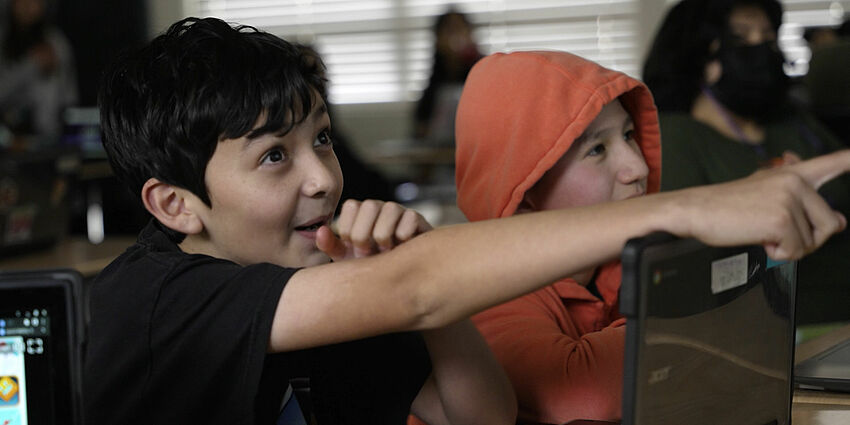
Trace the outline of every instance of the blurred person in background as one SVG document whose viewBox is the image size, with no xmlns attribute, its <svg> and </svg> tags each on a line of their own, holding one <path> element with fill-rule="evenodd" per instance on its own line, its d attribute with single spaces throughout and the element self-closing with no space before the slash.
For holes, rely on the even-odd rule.
<svg viewBox="0 0 850 425">
<path fill-rule="evenodd" d="M 841 141 L 846 146 L 850 146 L 850 81 L 847 77 L 847 66 L 850 62 L 850 21 L 845 20 L 843 24 L 836 28 L 826 27 L 812 28 L 806 31 L 806 40 L 811 50 L 811 57 L 807 74 L 802 78 L 807 101 L 812 111 Z"/>
<path fill-rule="evenodd" d="M 782 7 L 777 0 L 684 0 L 673 6 L 662 22 L 644 66 L 643 76 L 656 101 L 663 140 L 662 191 L 727 181 L 750 175 L 757 170 L 812 157 L 840 149 L 843 144 L 808 111 L 789 97 L 790 80 L 784 72 L 785 58 L 777 43 L 777 35 L 782 19 Z M 850 297 L 846 276 L 850 275 L 850 239 L 847 232 L 842 232 L 814 254 L 801 261 L 797 311 L 798 324 L 850 320 Z M 834 208 L 845 213 L 850 212 L 850 179 L 843 177 L 824 186 L 820 192 Z"/>
<path fill-rule="evenodd" d="M 454 145 L 454 117 L 463 84 L 471 68 L 482 56 L 473 37 L 473 27 L 466 15 L 452 8 L 448 10 L 437 18 L 433 27 L 434 39 L 434 53 L 433 64 L 428 84 L 416 106 L 415 113 L 414 138 L 427 140 L 433 143 L 444 145 Z"/>
<path fill-rule="evenodd" d="M 66 107 L 76 104 L 78 97 L 75 68 L 72 50 L 65 36 L 47 20 L 47 0 L 6 0 L 4 25 L 0 33 L 2 37 L 0 41 L 0 120 L 5 128 L 5 137 L 0 141 L 6 148 L 18 150 L 33 149 L 58 143 L 62 128 L 61 114 Z"/>
<path fill-rule="evenodd" d="M 835 28 L 827 26 L 808 27 L 804 32 L 803 37 L 810 48 L 813 50 L 817 48 L 831 44 L 838 41 L 839 37 Z"/>
</svg>

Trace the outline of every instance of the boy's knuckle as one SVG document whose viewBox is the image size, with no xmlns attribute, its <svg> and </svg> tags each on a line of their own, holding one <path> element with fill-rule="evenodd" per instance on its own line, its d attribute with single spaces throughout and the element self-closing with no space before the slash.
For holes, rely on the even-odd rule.
<svg viewBox="0 0 850 425">
<path fill-rule="evenodd" d="M 393 212 L 401 211 L 405 208 L 399 204 L 395 202 L 389 201 L 391 202 L 385 202 L 382 208 L 386 211 Z"/>
<path fill-rule="evenodd" d="M 766 219 L 767 223 L 773 227 L 773 228 L 782 229 L 788 228 L 793 222 L 793 218 L 791 214 L 788 210 L 784 209 L 777 209 L 773 214 L 769 215 Z"/>
<path fill-rule="evenodd" d="M 384 229 L 376 229 L 373 233 L 373 239 L 380 245 L 385 245 L 392 239 L 392 232 Z"/>
<path fill-rule="evenodd" d="M 364 208 L 366 208 L 370 210 L 377 211 L 382 207 L 382 202 L 380 201 L 370 199 L 370 200 L 363 201 L 362 206 Z"/>
<path fill-rule="evenodd" d="M 795 193 L 803 189 L 805 182 L 801 176 L 796 173 L 792 172 L 782 172 L 781 175 L 781 180 L 783 187 L 790 191 Z"/>
<path fill-rule="evenodd" d="M 789 185 L 791 181 L 783 181 L 783 188 L 788 189 L 774 192 L 775 199 L 778 207 L 778 210 L 782 212 L 788 212 L 789 209 L 792 208 L 795 203 L 796 197 L 793 190 Z"/>
<path fill-rule="evenodd" d="M 414 231 L 413 229 L 407 228 L 399 228 L 395 233 L 396 238 L 401 241 L 404 241 L 409 239 L 413 237 Z"/>
<path fill-rule="evenodd" d="M 350 236 L 351 242 L 355 245 L 361 247 L 368 245 L 371 241 L 371 235 L 366 234 L 362 232 L 353 232 Z"/>
</svg>

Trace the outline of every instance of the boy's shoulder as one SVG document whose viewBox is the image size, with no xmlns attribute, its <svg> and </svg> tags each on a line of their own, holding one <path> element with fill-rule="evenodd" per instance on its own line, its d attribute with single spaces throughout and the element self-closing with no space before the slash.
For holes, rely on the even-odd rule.
<svg viewBox="0 0 850 425">
<path fill-rule="evenodd" d="M 156 423 L 185 423 L 188 416 L 202 417 L 213 412 L 223 417 L 255 408 L 251 392 L 225 400 L 220 398 L 234 393 L 218 389 L 218 380 L 241 383 L 248 389 L 260 388 L 260 379 L 275 310 L 284 286 L 295 270 L 268 264 L 257 264 L 244 267 L 229 261 L 208 256 L 186 253 L 152 222 L 140 233 L 138 241 L 108 266 L 93 282 L 89 294 L 89 322 L 85 372 L 88 382 L 89 406 L 97 406 L 93 414 L 138 416 L 140 405 L 124 403 L 130 399 L 144 400 L 153 388 L 162 393 L 149 399 L 164 401 L 160 406 L 143 406 L 157 416 Z M 222 400 L 209 406 L 185 405 L 177 406 L 167 401 L 179 399 L 186 394 L 201 394 L 203 400 Z M 288 380 L 285 376 L 260 390 L 278 394 Z M 119 404 L 127 408 L 124 412 L 114 404 L 114 388 L 122 384 L 124 398 Z M 101 423 L 125 423 L 111 419 Z M 279 408 L 279 400 L 272 407 Z"/>
<path fill-rule="evenodd" d="M 185 299 L 185 303 L 192 303 L 205 293 L 224 290 L 231 291 L 267 291 L 278 286 L 280 290 L 296 270 L 266 263 L 242 266 L 231 261 L 204 255 L 186 253 L 160 229 L 159 224 L 152 220 L 140 233 L 137 242 L 108 265 L 92 282 L 92 300 L 102 297 L 108 299 L 134 299 L 141 302 L 157 302 L 165 297 L 176 300 Z"/>
</svg>

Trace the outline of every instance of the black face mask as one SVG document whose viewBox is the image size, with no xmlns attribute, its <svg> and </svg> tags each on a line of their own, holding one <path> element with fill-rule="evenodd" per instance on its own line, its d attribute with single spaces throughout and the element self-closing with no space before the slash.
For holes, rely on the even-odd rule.
<svg viewBox="0 0 850 425">
<path fill-rule="evenodd" d="M 783 70 L 784 57 L 775 42 L 767 42 L 757 45 L 733 45 L 727 42 L 716 54 L 722 66 L 722 74 L 720 80 L 710 87 L 711 91 L 722 104 L 736 114 L 761 121 L 766 121 L 777 117 L 785 105 L 789 81 Z"/>
</svg>

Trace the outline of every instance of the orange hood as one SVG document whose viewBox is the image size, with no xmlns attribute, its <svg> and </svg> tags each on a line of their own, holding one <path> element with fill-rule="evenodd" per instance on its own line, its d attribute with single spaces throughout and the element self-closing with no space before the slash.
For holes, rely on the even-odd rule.
<svg viewBox="0 0 850 425">
<path fill-rule="evenodd" d="M 470 222 L 513 215 L 526 192 L 555 164 L 599 113 L 604 105 L 618 98 L 635 123 L 636 138 L 649 167 L 647 191 L 653 193 L 659 191 L 661 158 L 659 125 L 653 100 L 647 87 L 640 81 L 577 56 L 562 52 L 515 52 L 510 54 L 496 53 L 483 58 L 473 67 L 465 83 L 456 118 L 456 177 L 458 205 Z"/>
</svg>

